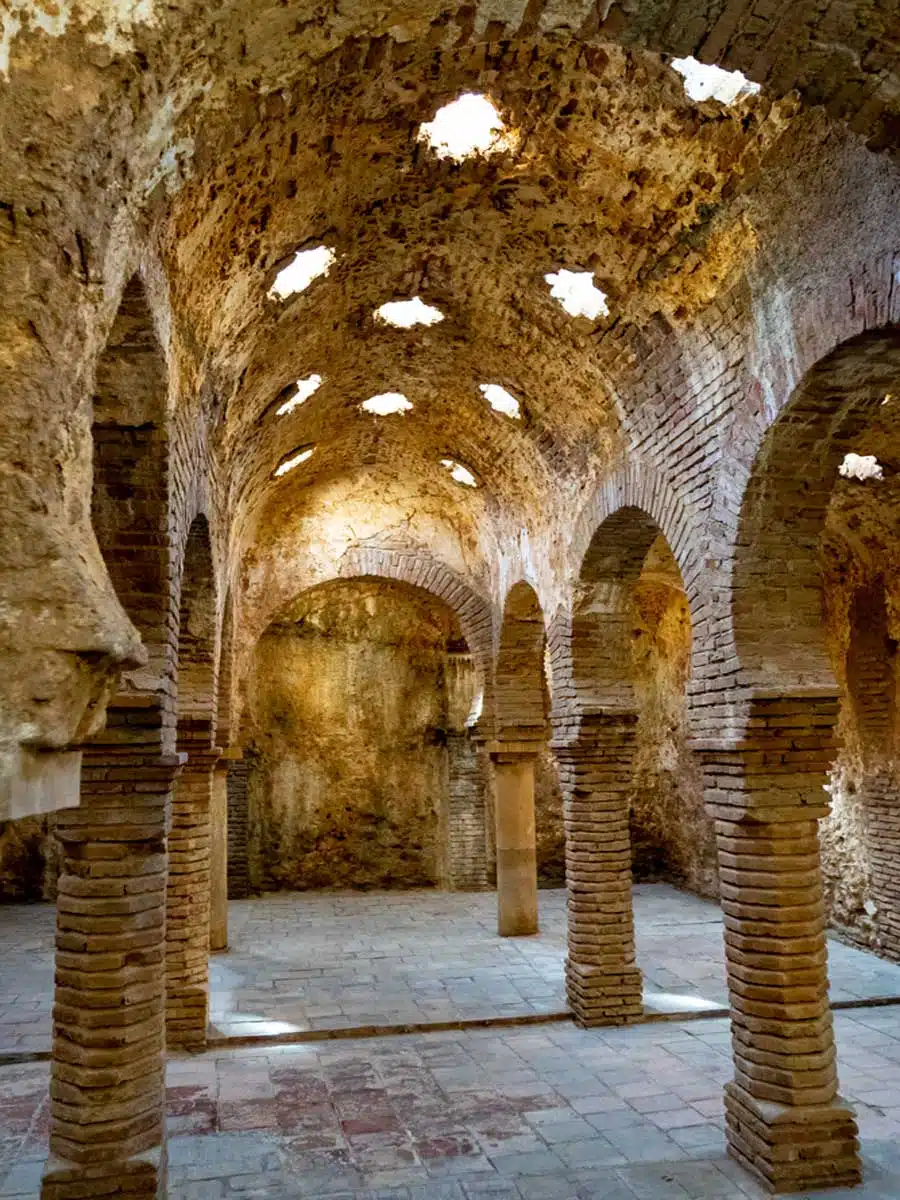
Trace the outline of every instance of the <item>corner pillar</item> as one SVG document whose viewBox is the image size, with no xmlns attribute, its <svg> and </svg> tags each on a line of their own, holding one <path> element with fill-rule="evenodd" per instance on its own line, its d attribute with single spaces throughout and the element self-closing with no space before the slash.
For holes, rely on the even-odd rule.
<svg viewBox="0 0 900 1200">
<path fill-rule="evenodd" d="M 41 1200 L 71 1200 L 127 1194 L 137 1200 L 155 1200 L 166 1192 L 164 1059 L 166 843 L 166 812 L 180 759 L 127 750 L 87 747 L 84 751 L 80 807 L 59 811 L 55 831 L 62 856 L 57 898 L 56 968 L 52 1055 L 50 1153 L 42 1179 Z"/>
<path fill-rule="evenodd" d="M 489 749 L 494 771 L 498 916 L 498 932 L 500 936 L 525 936 L 538 933 L 537 876 L 535 834 L 534 783 L 537 747 L 528 743 L 490 743 Z"/>
<path fill-rule="evenodd" d="M 628 710 L 583 716 L 575 740 L 555 747 L 564 799 L 568 904 L 568 955 L 566 963 L 567 998 L 576 1023 L 584 1028 L 630 1023 L 643 1016 L 642 980 L 635 956 L 629 811 L 637 714 Z"/>
<path fill-rule="evenodd" d="M 756 694 L 744 738 L 738 745 L 696 745 L 703 765 L 707 804 L 716 827 L 731 1013 L 735 1077 L 725 1090 L 727 1140 L 730 1154 L 772 1192 L 789 1193 L 858 1184 L 861 1177 L 856 1121 L 850 1108 L 838 1095 L 834 1036 L 828 993 L 825 917 L 817 822 L 828 812 L 824 786 L 834 753 L 837 696 L 811 691 L 798 695 Z"/>
<path fill-rule="evenodd" d="M 166 1035 L 168 1046 L 197 1051 L 206 1046 L 208 1014 L 208 960 L 210 945 L 210 908 L 211 822 L 213 774 L 221 752 L 207 744 L 179 743 L 187 752 L 187 761 L 174 789 L 169 836 L 169 869 L 166 905 Z"/>
</svg>

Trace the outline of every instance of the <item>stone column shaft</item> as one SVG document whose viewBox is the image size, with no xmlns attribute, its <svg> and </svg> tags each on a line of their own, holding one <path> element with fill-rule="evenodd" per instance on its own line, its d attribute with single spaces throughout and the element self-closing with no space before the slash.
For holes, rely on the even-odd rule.
<svg viewBox="0 0 900 1200">
<path fill-rule="evenodd" d="M 69 1200 L 127 1194 L 140 1200 L 165 1195 L 164 1013 L 165 964 L 166 813 L 178 761 L 138 751 L 88 748 L 84 752 L 81 806 L 59 812 L 55 830 L 61 849 L 61 870 L 58 883 L 56 973 L 51 1094 L 50 1154 L 42 1184 L 42 1200 Z"/>
<path fill-rule="evenodd" d="M 629 805 L 637 715 L 632 712 L 585 716 L 575 743 L 557 747 L 564 798 L 569 925 L 566 973 L 568 1000 L 577 1024 L 586 1027 L 627 1023 L 642 1016 L 642 979 L 635 961 Z"/>
<path fill-rule="evenodd" d="M 534 788 L 535 748 L 495 743 L 491 748 L 495 777 L 495 803 L 498 915 L 498 931 L 501 937 L 530 935 L 538 932 L 537 876 L 535 835 Z"/>
<path fill-rule="evenodd" d="M 828 992 L 825 917 L 817 822 L 828 811 L 823 787 L 833 755 L 837 698 L 814 693 L 799 696 L 763 695 L 753 702 L 746 738 L 740 745 L 718 749 L 701 748 L 708 806 L 716 824 L 736 1077 L 726 1087 L 726 1130 L 730 1153 L 774 1192 L 798 1192 L 859 1182 L 860 1170 L 856 1121 L 837 1093 L 836 1055 Z"/>
<path fill-rule="evenodd" d="M 210 939 L 210 827 L 212 779 L 219 752 L 207 746 L 193 747 L 187 746 L 188 759 L 174 789 L 169 837 L 169 870 L 166 906 L 166 1032 L 169 1046 L 201 1051 L 206 1045 L 208 1008 L 208 962 Z"/>
</svg>

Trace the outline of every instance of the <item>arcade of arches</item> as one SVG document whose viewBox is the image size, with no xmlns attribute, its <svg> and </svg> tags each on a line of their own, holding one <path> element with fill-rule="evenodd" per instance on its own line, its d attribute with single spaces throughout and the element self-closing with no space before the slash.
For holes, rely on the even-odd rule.
<svg viewBox="0 0 900 1200">
<path fill-rule="evenodd" d="M 167 1153 L 166 1072 L 211 1056 L 211 973 L 240 950 L 228 917 L 263 923 L 368 889 L 367 912 L 404 894 L 429 914 L 443 895 L 457 929 L 496 891 L 497 924 L 482 953 L 527 956 L 543 946 L 544 888 L 566 915 L 554 971 L 583 1051 L 649 1016 L 637 893 L 701 905 L 723 923 L 731 1061 L 716 1119 L 734 1171 L 732 1196 L 868 1185 L 867 1129 L 840 1087 L 827 950 L 852 946 L 865 964 L 900 962 L 898 643 L 900 636 L 900 5 L 810 0 L 779 7 L 752 0 L 407 0 L 400 2 L 13 0 L 0 13 L 0 670 L 0 931 L 56 911 L 49 1087 L 34 1193 L 50 1198 L 194 1196 Z M 493 1142 L 479 1150 L 480 1177 L 413 1185 L 373 1176 L 364 1195 L 632 1196 L 619 1159 L 590 1159 L 578 1180 L 491 1179 Z M 285 1077 L 280 1129 L 296 1136 L 306 1101 Z M 3 1072 L 23 1068 L 23 1052 L 0 1056 L 0 1122 L 18 1120 Z M 2 1126 L 0 1165 L 21 1168 L 21 1146 Z M 299 1173 L 287 1195 L 325 1195 L 319 1175 Z M 416 1170 L 451 1157 L 441 1128 Z M 371 1024 L 392 1025 L 388 990 Z M 19 993 L 0 963 L 0 1000 Z"/>
</svg>

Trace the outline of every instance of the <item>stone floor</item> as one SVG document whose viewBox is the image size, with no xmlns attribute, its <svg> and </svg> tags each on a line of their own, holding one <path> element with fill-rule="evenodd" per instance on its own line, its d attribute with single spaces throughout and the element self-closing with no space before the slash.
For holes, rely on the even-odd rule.
<svg viewBox="0 0 900 1200">
<path fill-rule="evenodd" d="M 578 1031 L 569 1023 L 466 1029 L 283 1045 L 264 1043 L 171 1060 L 168 1071 L 171 1200 L 226 1200 L 230 1197 L 433 1200 L 515 1197 L 521 1200 L 745 1200 L 762 1194 L 723 1154 L 721 1089 L 732 1073 L 727 1021 L 708 1017 L 701 1020 L 678 1019 L 621 1030 Z M 231 951 L 212 960 L 212 1017 L 219 1034 L 247 1037 L 311 1030 L 527 1016 L 561 1011 L 566 895 L 551 890 L 540 895 L 542 934 L 531 939 L 497 939 L 493 895 L 401 894 L 286 894 L 231 904 Z M 715 1010 L 725 1001 L 720 912 L 716 906 L 659 884 L 635 887 L 637 942 L 648 1008 L 691 1013 Z M 873 1200 L 900 1198 L 900 1008 L 883 1006 L 836 1013 L 842 1088 L 859 1113 L 867 1171 L 865 1186 L 847 1195 Z M 48 906 L 0 908 L 0 1048 L 21 1051 L 48 1047 L 54 910 Z M 46 1149 L 48 1065 L 40 1062 L 0 1066 L 0 1197 L 35 1200 Z M 900 968 L 831 941 L 832 999 L 846 1002 L 900 995 Z"/>
<path fill-rule="evenodd" d="M 283 893 L 230 904 L 230 950 L 211 959 L 211 1021 L 213 1034 L 222 1037 L 281 1036 L 307 1031 L 523 1017 L 564 1012 L 565 891 L 540 892 L 541 935 L 528 938 L 498 939 L 494 894 L 454 894 L 425 891 L 401 893 Z M 643 885 L 634 887 L 638 959 L 643 972 L 648 1010 L 689 1014 L 720 1009 L 727 1004 L 719 906 L 666 885 Z M 0 906 L 0 1051 L 45 1051 L 49 1049 L 54 909 L 50 906 Z M 829 947 L 833 1002 L 900 997 L 900 967 L 832 940 Z"/>
<path fill-rule="evenodd" d="M 240 1049 L 172 1060 L 168 1070 L 170 1196 L 172 1200 L 297 1200 L 377 1200 L 475 1200 L 488 1197 L 538 1200 L 747 1200 L 763 1194 L 723 1153 L 721 1088 L 731 1073 L 728 1025 L 723 1019 L 692 1020 L 583 1032 L 568 1024 L 480 1029 Z M 859 1113 L 867 1180 L 859 1190 L 814 1194 L 862 1200 L 896 1200 L 900 1193 L 900 1014 L 892 1007 L 836 1014 L 842 1086 Z M 0 1067 L 0 1197 L 36 1200 L 47 1132 L 47 1063 Z"/>
</svg>

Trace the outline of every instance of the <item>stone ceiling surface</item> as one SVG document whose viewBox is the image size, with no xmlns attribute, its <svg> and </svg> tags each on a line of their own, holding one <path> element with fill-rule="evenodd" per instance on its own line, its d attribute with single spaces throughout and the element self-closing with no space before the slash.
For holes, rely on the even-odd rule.
<svg viewBox="0 0 900 1200">
<path fill-rule="evenodd" d="M 587 3 L 582 0 L 491 0 L 459 6 L 422 0 L 388 3 L 133 2 L 43 5 L 15 0 L 4 18 L 0 55 L 0 141 L 8 151 L 0 175 L 23 242 L 48 243 L 91 282 L 102 283 L 117 250 L 109 233 L 124 212 L 161 259 L 166 279 L 170 366 L 180 403 L 204 406 L 211 418 L 220 492 L 243 545 L 287 544 L 298 523 L 368 497 L 402 527 L 415 508 L 460 541 L 460 557 L 486 555 L 501 534 L 524 527 L 553 486 L 572 497 L 602 473 L 623 442 L 621 384 L 605 348 L 624 324 L 645 322 L 659 312 L 676 324 L 733 282 L 757 250 L 757 235 L 741 207 L 798 108 L 791 89 L 881 147 L 893 144 L 900 104 L 894 71 L 898 5 L 803 2 L 784 7 L 747 2 Z M 520 138 L 511 152 L 458 165 L 437 159 L 415 136 L 441 104 L 468 90 L 489 94 Z M 688 52 L 744 71 L 764 84 L 763 94 L 732 107 L 690 101 L 668 59 Z M 542 275 L 561 266 L 592 271 L 609 298 L 610 317 L 593 323 L 571 318 L 551 299 Z M 331 244 L 339 256 L 331 274 L 286 304 L 266 298 L 274 271 L 297 246 Z M 432 329 L 390 330 L 372 319 L 379 303 L 419 294 L 446 318 Z M 315 371 L 326 379 L 320 391 L 288 416 L 275 416 L 276 401 L 286 385 Z M 479 382 L 500 382 L 520 399 L 525 417 L 518 423 L 491 411 L 477 390 Z M 407 415 L 379 418 L 358 411 L 364 398 L 383 391 L 403 390 L 415 406 Z M 282 480 L 272 470 L 293 448 L 315 443 L 315 457 Z M 482 485 L 473 491 L 453 482 L 439 463 L 444 456 L 468 465 Z M 692 248 L 704 258 L 703 271 L 679 270 Z"/>
</svg>

